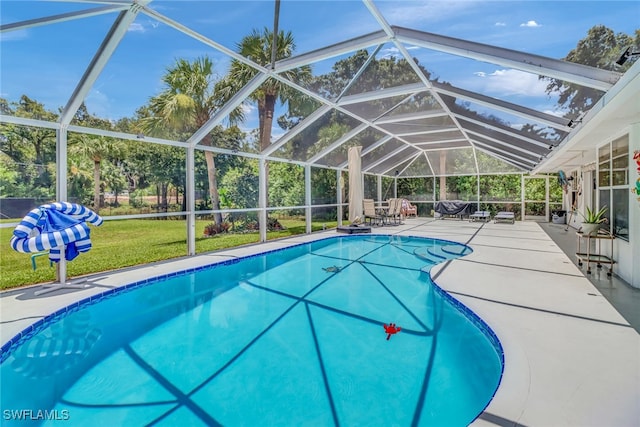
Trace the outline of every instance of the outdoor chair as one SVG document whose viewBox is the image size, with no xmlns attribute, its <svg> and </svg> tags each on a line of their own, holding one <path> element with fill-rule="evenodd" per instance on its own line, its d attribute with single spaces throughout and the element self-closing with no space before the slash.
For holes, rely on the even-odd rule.
<svg viewBox="0 0 640 427">
<path fill-rule="evenodd" d="M 406 217 L 412 216 L 417 217 L 417 207 L 412 205 L 407 199 L 402 199 L 402 214 Z"/>
<path fill-rule="evenodd" d="M 388 204 L 389 208 L 385 216 L 389 221 L 393 221 L 396 224 L 400 224 L 401 220 L 402 204 L 402 199 L 393 198 L 388 200 Z"/>
<path fill-rule="evenodd" d="M 494 217 L 494 223 L 503 222 L 511 222 L 513 225 L 515 222 L 515 217 L 513 212 L 509 212 L 503 211 L 502 212 L 498 212 Z"/>
<path fill-rule="evenodd" d="M 375 207 L 375 203 L 373 199 L 363 199 L 363 207 L 365 223 L 369 220 L 369 224 L 374 225 L 382 225 L 383 221 L 383 217 L 377 213 Z"/>
<path fill-rule="evenodd" d="M 470 215 L 470 221 L 472 222 L 479 221 L 486 222 L 490 221 L 490 212 L 488 211 L 476 211 L 476 212 Z"/>
</svg>

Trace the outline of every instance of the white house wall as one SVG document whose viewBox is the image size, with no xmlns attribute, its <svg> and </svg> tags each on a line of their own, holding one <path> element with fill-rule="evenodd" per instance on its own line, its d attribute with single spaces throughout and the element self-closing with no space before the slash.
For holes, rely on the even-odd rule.
<svg viewBox="0 0 640 427">
<path fill-rule="evenodd" d="M 630 201 L 630 244 L 631 244 L 628 262 L 630 263 L 630 270 L 631 274 L 629 282 L 632 286 L 640 288 L 640 196 L 631 191 L 629 193 Z M 629 134 L 630 146 L 629 160 L 630 164 L 630 187 L 632 191 L 635 187 L 637 181 L 640 180 L 640 167 L 633 158 L 633 154 L 636 150 L 640 151 L 640 117 L 631 125 Z"/>
<path fill-rule="evenodd" d="M 636 180 L 640 179 L 640 174 L 637 170 L 638 166 L 633 158 L 634 151 L 640 150 L 640 121 L 631 125 L 623 132 L 601 142 L 598 146 L 612 141 L 625 133 L 629 133 L 629 241 L 618 239 L 613 240 L 613 258 L 616 262 L 614 266 L 614 273 L 628 283 L 640 289 L 640 196 L 636 195 L 634 191 Z M 580 169 L 565 171 L 568 177 L 573 172 L 577 172 L 578 176 L 582 178 L 582 193 L 578 200 L 576 208 L 577 213 L 567 218 L 568 224 L 576 230 L 581 227 L 583 219 L 579 212 L 585 212 L 586 207 L 596 207 L 598 187 L 592 197 L 593 179 L 597 179 L 596 170 L 586 171 Z M 564 194 L 563 207 L 569 212 L 571 208 L 571 192 Z M 600 242 L 603 255 L 611 256 L 610 244 L 606 241 Z"/>
</svg>

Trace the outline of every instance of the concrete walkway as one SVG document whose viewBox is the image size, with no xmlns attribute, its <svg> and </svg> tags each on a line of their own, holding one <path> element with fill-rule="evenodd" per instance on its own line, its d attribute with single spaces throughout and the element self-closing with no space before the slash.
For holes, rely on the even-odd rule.
<svg viewBox="0 0 640 427">
<path fill-rule="evenodd" d="M 593 268 L 591 274 L 586 274 L 586 267 L 583 265 L 580 269 L 590 281 L 626 320 L 633 326 L 636 331 L 640 333 L 640 289 L 633 287 L 628 283 L 619 278 L 615 273 L 617 271 L 615 267 L 613 276 L 607 276 L 608 268 Z M 577 267 L 577 259 L 575 255 L 577 247 L 577 243 L 576 230 L 565 225 L 549 223 L 538 223 L 542 228 L 569 258 Z"/>
<path fill-rule="evenodd" d="M 435 281 L 486 321 L 502 342 L 505 354 L 505 370 L 499 389 L 484 413 L 473 424 L 479 426 L 640 426 L 640 336 L 612 306 L 537 223 L 529 222 L 511 224 L 477 223 L 455 220 L 436 220 L 418 218 L 406 220 L 401 226 L 374 228 L 375 233 L 436 237 L 469 244 L 475 252 L 467 256 L 438 266 L 431 271 Z M 3 344 L 36 320 L 74 302 L 114 287 L 174 271 L 335 235 L 334 230 L 189 258 L 153 264 L 143 267 L 99 274 L 89 277 L 90 287 L 82 290 L 66 290 L 35 297 L 33 293 L 38 287 L 24 288 L 0 293 L 0 339 Z"/>
</svg>

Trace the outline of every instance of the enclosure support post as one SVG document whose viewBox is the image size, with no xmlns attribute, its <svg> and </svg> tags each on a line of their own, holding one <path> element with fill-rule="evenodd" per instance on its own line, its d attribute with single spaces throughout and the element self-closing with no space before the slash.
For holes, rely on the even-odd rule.
<svg viewBox="0 0 640 427">
<path fill-rule="evenodd" d="M 62 202 L 66 202 L 68 197 L 67 180 L 67 154 L 68 144 L 67 138 L 68 134 L 66 125 L 62 125 L 59 129 L 56 130 L 56 200 Z M 63 247 L 60 260 L 57 264 L 57 278 L 60 285 L 66 285 L 67 268 L 64 249 Z"/>
<path fill-rule="evenodd" d="M 305 167 L 305 212 L 306 232 L 307 234 L 311 233 L 312 229 L 311 224 L 312 220 L 311 197 L 311 167 L 308 163 Z"/>
<path fill-rule="evenodd" d="M 195 244 L 196 232 L 195 205 L 195 150 L 193 146 L 188 146 L 186 154 L 186 188 L 185 195 L 186 199 L 187 221 L 187 255 L 192 256 L 196 254 Z"/>
<path fill-rule="evenodd" d="M 545 216 L 547 221 L 551 220 L 550 219 L 549 198 L 549 188 L 550 190 L 549 183 L 549 176 L 547 175 L 545 179 Z"/>
<path fill-rule="evenodd" d="M 479 212 L 480 208 L 480 184 L 479 173 L 476 174 L 477 188 L 477 209 Z"/>
<path fill-rule="evenodd" d="M 433 187 L 432 200 L 434 203 L 434 207 L 435 209 L 436 193 L 436 177 L 434 174 L 433 179 Z"/>
<path fill-rule="evenodd" d="M 338 185 L 336 187 L 337 195 L 336 193 L 337 207 L 337 225 L 338 227 L 342 226 L 343 208 L 342 204 L 343 202 L 342 198 L 342 194 L 344 186 L 344 182 L 342 179 L 342 170 L 336 170 L 337 180 Z"/>
<path fill-rule="evenodd" d="M 521 220 L 524 221 L 525 219 L 525 183 L 524 174 L 520 174 L 521 179 Z"/>
<path fill-rule="evenodd" d="M 382 201 L 382 175 L 378 174 L 377 177 L 377 201 L 381 203 Z"/>
<path fill-rule="evenodd" d="M 267 219 L 268 217 L 266 207 L 267 209 L 267 192 L 266 185 L 267 181 L 266 172 L 266 161 L 262 156 L 259 160 L 259 222 L 260 242 L 267 242 Z"/>
</svg>

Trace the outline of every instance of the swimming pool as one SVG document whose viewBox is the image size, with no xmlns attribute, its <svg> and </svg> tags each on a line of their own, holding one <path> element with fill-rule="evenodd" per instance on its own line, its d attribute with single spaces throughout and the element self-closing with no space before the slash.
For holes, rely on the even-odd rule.
<svg viewBox="0 0 640 427">
<path fill-rule="evenodd" d="M 30 424 L 34 418 L 56 418 L 67 425 L 219 425 L 229 426 L 324 425 L 468 425 L 486 406 L 498 387 L 504 362 L 499 341 L 483 321 L 431 282 L 428 272 L 433 265 L 471 253 L 471 248 L 454 242 L 425 238 L 369 235 L 337 237 L 179 273 L 107 292 L 47 318 L 3 347 L 0 375 L 4 422 L 8 411 L 21 411 Z M 383 326 L 394 322 L 402 330 L 390 336 Z"/>
</svg>

